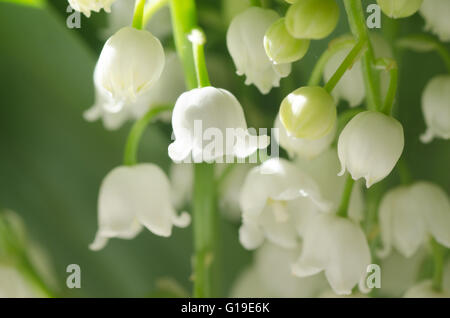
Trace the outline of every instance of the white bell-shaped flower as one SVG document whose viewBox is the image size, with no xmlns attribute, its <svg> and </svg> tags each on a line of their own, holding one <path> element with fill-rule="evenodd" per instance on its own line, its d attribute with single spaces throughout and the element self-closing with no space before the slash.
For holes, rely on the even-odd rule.
<svg viewBox="0 0 450 318">
<path fill-rule="evenodd" d="M 222 160 L 224 156 L 231 157 L 245 158 L 252 154 L 259 149 L 263 149 L 267 147 L 270 141 L 267 136 L 253 136 L 248 131 L 242 107 L 237 99 L 229 91 L 212 87 L 202 87 L 184 93 L 178 98 L 173 111 L 172 124 L 175 140 L 169 147 L 169 155 L 172 160 L 178 162 L 189 160 L 191 155 L 194 162 L 210 162 Z"/>
<path fill-rule="evenodd" d="M 27 277 L 20 272 L 15 268 L 11 266 L 0 264 L 0 298 L 26 298 L 45 297 L 46 295 L 35 288 L 32 283 L 27 280 Z"/>
<path fill-rule="evenodd" d="M 425 280 L 413 286 L 405 293 L 404 298 L 450 298 L 450 291 L 444 290 L 443 290 L 439 292 L 434 290 L 432 286 L 432 281 L 430 280 Z"/>
<path fill-rule="evenodd" d="M 393 245 L 403 256 L 410 257 L 416 253 L 419 248 L 428 241 L 428 237 L 432 236 L 441 244 L 450 248 L 450 202 L 447 195 L 441 188 L 434 184 L 427 182 L 417 182 L 410 186 L 400 186 L 389 191 L 384 197 L 380 205 L 379 216 L 381 234 L 381 238 L 383 243 L 383 250 L 379 251 L 379 255 L 383 257 L 388 256 Z"/>
<path fill-rule="evenodd" d="M 303 244 L 301 256 L 292 268 L 293 272 L 296 276 L 303 277 L 314 275 L 324 270 L 327 279 L 334 292 L 339 295 L 350 295 L 354 286 L 359 283 L 366 274 L 366 270 L 371 260 L 370 250 L 364 233 L 360 227 L 351 220 L 328 214 L 322 214 L 317 217 L 312 219 L 303 237 Z"/>
<path fill-rule="evenodd" d="M 309 160 L 300 158 L 296 158 L 294 162 L 300 169 L 312 177 L 318 184 L 322 195 L 324 199 L 331 203 L 331 211 L 337 211 L 342 198 L 342 194 L 344 190 L 346 178 L 338 175 L 340 167 L 336 149 L 334 147 L 325 151 L 313 160 Z M 356 182 L 353 187 L 348 208 L 348 217 L 357 223 L 362 221 L 365 206 L 364 205 L 364 196 L 362 190 L 362 182 Z"/>
<path fill-rule="evenodd" d="M 75 11 L 82 12 L 86 17 L 90 17 L 91 13 L 91 11 L 98 12 L 102 9 L 104 9 L 107 13 L 111 12 L 111 6 L 115 0 L 68 0 L 68 1 L 70 5 Z"/>
<path fill-rule="evenodd" d="M 103 48 L 96 67 L 94 78 L 97 87 L 102 93 L 108 97 L 111 102 L 111 110 L 117 112 L 121 110 L 125 105 L 137 102 L 138 98 L 148 91 L 159 79 L 164 68 L 165 60 L 164 51 L 160 41 L 149 32 L 145 30 L 140 30 L 125 26 L 108 39 Z"/>
<path fill-rule="evenodd" d="M 99 227 L 95 240 L 89 247 L 93 250 L 101 250 L 107 243 L 108 239 L 116 237 L 126 239 L 132 239 L 145 227 L 156 235 L 164 237 L 170 236 L 174 225 L 178 227 L 186 227 L 190 222 L 190 215 L 184 212 L 178 216 L 172 205 L 170 197 L 171 192 L 169 180 L 164 173 L 158 166 L 151 164 L 140 164 L 132 167 L 121 166 L 114 169 L 106 176 L 101 185 L 98 203 L 98 211 Z"/>
<path fill-rule="evenodd" d="M 234 62 L 237 70 L 237 74 L 246 76 L 246 85 L 254 84 L 263 94 L 268 94 L 272 87 L 278 87 L 281 78 L 288 76 L 291 71 L 291 64 L 273 64 L 270 60 L 265 51 L 264 44 L 264 37 L 267 30 L 279 17 L 275 11 L 256 7 L 251 7 L 234 18 L 229 27 L 227 34 L 227 47 Z"/>
<path fill-rule="evenodd" d="M 420 9 L 420 14 L 424 17 L 426 24 L 425 29 L 430 31 L 435 34 L 439 37 L 441 41 L 446 42 L 450 41 L 450 1 L 446 0 L 424 0 L 422 5 Z"/>
<path fill-rule="evenodd" d="M 170 169 L 169 174 L 171 185 L 172 193 L 171 197 L 174 205 L 177 209 L 181 209 L 191 200 L 192 196 L 194 180 L 194 169 L 193 164 L 185 163 L 172 163 Z"/>
<path fill-rule="evenodd" d="M 239 231 L 240 242 L 247 249 L 254 249 L 261 245 L 266 237 L 271 242 L 286 248 L 293 248 L 297 246 L 299 236 L 304 232 L 311 218 L 315 217 L 318 211 L 329 211 L 330 207 L 329 203 L 322 198 L 319 188 L 314 180 L 291 163 L 284 159 L 273 158 L 266 161 L 249 172 L 242 187 L 240 202 L 242 212 L 243 223 Z"/>
<path fill-rule="evenodd" d="M 301 278 L 296 277 L 292 274 L 291 265 L 296 259 L 300 252 L 300 248 L 290 249 L 285 249 L 273 244 L 266 243 L 256 251 L 253 263 L 240 275 L 232 288 L 231 297 L 271 297 L 294 298 L 308 298 L 317 296 L 327 285 L 326 281 L 323 275 Z"/>
<path fill-rule="evenodd" d="M 179 95 L 185 91 L 185 84 L 180 61 L 175 52 L 169 52 L 166 57 L 166 61 L 163 72 L 159 80 L 143 94 L 137 97 L 137 101 L 122 105 L 120 108 L 117 108 L 109 94 L 102 90 L 99 84 L 98 73 L 98 66 L 94 72 L 94 85 L 96 89 L 96 95 L 95 104 L 84 113 L 84 118 L 88 121 L 95 121 L 101 118 L 106 129 L 114 130 L 120 128 L 124 122 L 141 118 L 150 108 L 166 105 L 170 105 L 175 103 Z M 158 117 L 164 121 L 170 121 L 170 116 L 165 116 L 162 114 Z M 166 113 L 170 115 L 170 111 Z"/>
<path fill-rule="evenodd" d="M 338 154 L 341 165 L 341 170 L 340 175 L 343 175 L 347 169 L 354 180 L 364 177 L 366 181 L 366 186 L 369 187 L 387 176 L 393 169 L 402 153 L 404 145 L 404 137 L 402 125 L 395 119 L 378 112 L 370 111 L 366 111 L 356 115 L 346 126 L 343 130 L 338 141 Z"/>
<path fill-rule="evenodd" d="M 422 110 L 427 127 L 427 131 L 421 136 L 421 141 L 425 143 L 431 142 L 436 137 L 446 139 L 450 139 L 450 75 L 439 75 L 430 80 L 426 87 L 422 97 Z"/>
<path fill-rule="evenodd" d="M 275 120 L 274 127 L 276 129 L 274 135 L 275 139 L 279 145 L 285 149 L 291 158 L 296 156 L 310 160 L 318 156 L 330 147 L 336 135 L 337 126 L 335 125 L 333 129 L 323 137 L 318 139 L 312 140 L 308 139 L 296 138 L 295 136 L 288 134 L 278 115 Z"/>
</svg>

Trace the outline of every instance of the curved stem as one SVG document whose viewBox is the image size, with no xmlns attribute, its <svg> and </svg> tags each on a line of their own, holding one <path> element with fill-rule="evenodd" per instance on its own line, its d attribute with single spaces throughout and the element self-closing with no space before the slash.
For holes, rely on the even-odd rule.
<svg viewBox="0 0 450 318">
<path fill-rule="evenodd" d="M 142 29 L 143 25 L 143 19 L 145 3 L 147 1 L 143 0 L 136 0 L 135 5 L 133 18 L 132 23 L 132 27 L 136 28 L 137 29 Z"/>
<path fill-rule="evenodd" d="M 367 42 L 367 38 L 361 38 L 356 44 L 330 79 L 326 84 L 324 88 L 327 92 L 331 93 L 342 77 L 348 69 L 352 67 L 362 51 L 366 46 Z"/>
<path fill-rule="evenodd" d="M 433 238 L 432 237 L 431 242 L 432 252 L 434 264 L 434 268 L 432 282 L 432 286 L 435 291 L 440 292 L 442 291 L 443 277 L 444 258 L 445 248 L 440 244 Z"/>
<path fill-rule="evenodd" d="M 160 0 L 156 1 L 153 1 L 146 7 L 145 8 L 143 16 L 143 27 L 145 27 L 149 22 L 156 12 L 158 11 L 169 3 L 169 0 Z"/>
<path fill-rule="evenodd" d="M 379 79 L 374 69 L 375 61 L 375 55 L 370 41 L 368 39 L 367 49 L 362 58 L 362 66 L 367 98 L 368 108 L 372 110 L 381 110 L 381 101 L 379 83 Z M 347 14 L 350 27 L 353 34 L 358 40 L 364 38 L 369 39 L 368 32 L 366 26 L 366 22 L 362 8 L 361 0 L 344 0 L 344 4 Z"/>
<path fill-rule="evenodd" d="M 389 116 L 391 115 L 393 106 L 394 106 L 394 101 L 396 96 L 398 83 L 398 66 L 395 60 L 387 58 L 383 58 L 378 60 L 376 65 L 383 70 L 389 72 L 390 76 L 389 88 L 386 96 L 385 101 L 381 110 L 384 113 Z"/>
<path fill-rule="evenodd" d="M 159 114 L 163 112 L 172 110 L 173 106 L 161 106 L 152 108 L 141 118 L 135 122 L 129 134 L 126 145 L 125 149 L 124 160 L 124 164 L 129 166 L 137 164 L 137 154 L 140 141 L 143 133 L 150 122 L 152 120 Z"/>
<path fill-rule="evenodd" d="M 348 217 L 348 209 L 351 197 L 352 190 L 355 182 L 351 176 L 350 173 L 347 177 L 343 193 L 341 198 L 341 202 L 337 212 L 337 215 L 344 218 Z"/>
<path fill-rule="evenodd" d="M 329 47 L 324 52 L 319 59 L 315 65 L 307 85 L 310 86 L 318 86 L 322 77 L 323 72 L 326 65 L 330 58 L 338 52 L 343 49 L 352 47 L 355 45 L 355 41 L 352 39 L 341 41 L 335 42 L 331 42 Z"/>
<path fill-rule="evenodd" d="M 192 42 L 196 73 L 198 87 L 205 87 L 210 86 L 209 74 L 207 69 L 204 51 L 204 45 L 206 41 L 205 35 L 201 30 L 197 28 L 192 31 L 188 38 Z"/>
</svg>

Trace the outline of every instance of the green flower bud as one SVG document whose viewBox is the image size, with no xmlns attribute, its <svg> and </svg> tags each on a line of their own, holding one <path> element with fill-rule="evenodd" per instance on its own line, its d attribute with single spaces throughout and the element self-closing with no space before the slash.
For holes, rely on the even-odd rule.
<svg viewBox="0 0 450 318">
<path fill-rule="evenodd" d="M 271 61 L 275 64 L 291 63 L 301 59 L 308 51 L 310 40 L 302 39 L 297 39 L 291 36 L 291 34 L 287 31 L 284 18 L 282 18 L 273 23 L 266 32 L 264 38 L 264 45 L 266 53 Z"/>
<path fill-rule="evenodd" d="M 295 2 L 288 10 L 286 16 L 286 28 L 293 37 L 300 39 L 321 39 L 327 37 L 335 28 L 339 19 L 339 8 L 335 0 L 303 0 Z"/>
<path fill-rule="evenodd" d="M 318 139 L 326 135 L 334 126 L 337 116 L 335 103 L 331 95 L 323 87 L 301 87 L 290 94 L 282 101 L 280 109 L 280 118 L 283 125 L 288 133 L 297 138 L 302 138 L 311 140 Z"/>
<path fill-rule="evenodd" d="M 403 18 L 411 16 L 419 10 L 422 4 L 423 0 L 376 0 L 384 14 L 392 18 Z"/>
</svg>

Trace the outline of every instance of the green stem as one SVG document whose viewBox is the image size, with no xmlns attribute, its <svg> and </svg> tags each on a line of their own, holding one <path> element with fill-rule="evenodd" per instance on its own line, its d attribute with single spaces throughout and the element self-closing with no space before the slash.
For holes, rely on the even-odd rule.
<svg viewBox="0 0 450 318">
<path fill-rule="evenodd" d="M 124 160 L 124 164 L 130 166 L 137 164 L 137 154 L 139 146 L 139 143 L 144 132 L 149 123 L 159 114 L 163 112 L 172 110 L 173 106 L 160 106 L 151 108 L 144 116 L 135 122 L 129 134 L 126 145 L 125 149 Z"/>
<path fill-rule="evenodd" d="M 397 172 L 401 182 L 403 185 L 407 185 L 412 183 L 413 179 L 405 159 L 404 157 L 401 157 L 398 162 L 397 165 Z"/>
<path fill-rule="evenodd" d="M 352 190 L 355 182 L 351 176 L 352 175 L 348 175 L 345 184 L 343 193 L 341 198 L 341 202 L 337 212 L 337 215 L 344 218 L 348 217 L 348 209 L 351 197 Z"/>
<path fill-rule="evenodd" d="M 352 39 L 347 40 L 339 40 L 335 42 L 331 42 L 329 47 L 323 53 L 315 65 L 308 82 L 308 86 L 318 86 L 320 83 L 324 69 L 327 63 L 333 55 L 334 56 L 337 52 L 343 49 L 349 48 L 354 46 L 356 42 Z"/>
<path fill-rule="evenodd" d="M 359 40 L 364 38 L 368 40 L 367 45 L 367 49 L 361 59 L 367 98 L 368 108 L 372 110 L 381 110 L 381 101 L 379 84 L 379 80 L 374 70 L 375 60 L 374 52 L 371 44 L 366 26 L 366 22 L 363 11 L 361 0 L 344 0 L 344 4 L 347 14 L 349 25 L 354 36 Z"/>
<path fill-rule="evenodd" d="M 215 198 L 216 190 L 214 170 L 214 164 L 199 163 L 194 165 L 194 183 L 193 214 L 194 250 L 195 255 L 194 274 L 194 297 L 211 297 L 214 295 L 213 286 L 216 290 L 219 283 L 219 277 L 217 269 L 219 255 L 218 250 L 218 235 L 219 229 Z M 197 26 L 196 10 L 194 0 L 171 0 L 171 8 L 175 42 L 178 53 L 183 64 L 186 82 L 189 89 L 209 84 L 204 57 L 203 48 L 203 44 L 196 46 L 195 44 L 192 50 L 188 37 Z"/>
<path fill-rule="evenodd" d="M 148 6 L 145 8 L 143 16 L 143 26 L 145 27 L 157 11 L 158 11 L 169 3 L 169 0 L 157 0 L 159 1 L 154 1 L 150 2 Z"/>
<path fill-rule="evenodd" d="M 432 252 L 434 264 L 434 270 L 432 280 L 432 286 L 435 291 L 440 292 L 442 291 L 443 277 L 444 257 L 445 251 L 445 247 L 440 244 L 433 238 L 432 237 L 431 242 Z"/>
<path fill-rule="evenodd" d="M 194 29 L 189 36 L 190 41 L 192 42 L 196 73 L 198 87 L 205 87 L 210 86 L 209 74 L 207 69 L 204 51 L 204 45 L 206 41 L 204 33 L 199 29 Z"/>
<path fill-rule="evenodd" d="M 385 101 L 381 110 L 384 113 L 389 116 L 391 115 L 393 106 L 394 106 L 394 101 L 397 93 L 398 81 L 398 66 L 395 60 L 387 58 L 384 58 L 377 61 L 377 66 L 383 70 L 389 72 L 390 76 L 389 88 L 386 96 Z"/>
<path fill-rule="evenodd" d="M 143 25 L 143 19 L 145 3 L 147 1 L 143 0 L 136 0 L 135 5 L 134 13 L 132 23 L 132 27 L 136 28 L 137 29 L 142 29 Z"/>
<path fill-rule="evenodd" d="M 352 67 L 362 51 L 366 46 L 367 42 L 367 38 L 360 38 L 356 44 L 330 79 L 326 84 L 324 88 L 327 92 L 331 93 L 342 77 L 348 69 Z"/>
</svg>

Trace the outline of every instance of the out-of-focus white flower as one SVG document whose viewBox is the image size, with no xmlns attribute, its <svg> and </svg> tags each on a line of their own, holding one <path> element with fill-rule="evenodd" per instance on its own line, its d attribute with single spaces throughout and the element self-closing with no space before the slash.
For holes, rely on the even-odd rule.
<svg viewBox="0 0 450 318">
<path fill-rule="evenodd" d="M 365 90 L 362 68 L 360 60 L 357 60 L 346 72 L 332 92 L 333 97 L 337 100 L 342 99 L 348 102 L 350 107 L 356 107 L 362 103 L 366 95 Z M 351 47 L 347 48 L 344 48 L 335 53 L 328 61 L 324 69 L 324 80 L 329 81 L 351 50 Z M 375 58 L 392 58 L 393 54 L 389 45 L 384 38 L 376 33 L 370 33 L 370 38 L 374 52 Z M 380 84 L 383 97 L 386 95 L 389 87 L 389 74 L 386 72 L 381 72 L 380 75 L 381 79 Z M 348 35 L 344 35 L 339 40 L 344 40 L 350 38 Z"/>
<path fill-rule="evenodd" d="M 299 249 L 285 249 L 273 244 L 267 243 L 256 251 L 253 264 L 237 279 L 232 289 L 231 297 L 283 297 L 296 298 L 315 297 L 322 290 L 326 287 L 326 281 L 322 275 L 318 275 L 305 278 L 298 278 L 293 275 L 291 269 L 291 265 L 295 260 L 299 253 Z"/>
<path fill-rule="evenodd" d="M 386 297 L 401 297 L 417 280 L 424 261 L 428 256 L 428 252 L 424 249 L 421 249 L 411 257 L 407 258 L 394 251 L 387 257 L 381 260 L 379 264 L 382 271 L 382 282 L 381 287 L 379 290 L 379 294 Z"/>
<path fill-rule="evenodd" d="M 420 13 L 425 20 L 426 24 L 425 29 L 430 31 L 435 34 L 439 37 L 441 41 L 446 42 L 450 41 L 450 22 L 449 18 L 450 14 L 450 2 L 446 0 L 424 0 L 424 1 L 420 9 Z"/>
<path fill-rule="evenodd" d="M 111 7 L 112 3 L 117 0 L 68 0 L 68 1 L 70 5 L 75 11 L 82 12 L 86 17 L 90 17 L 91 13 L 91 11 L 98 12 L 102 9 L 104 9 L 107 13 L 111 12 Z"/>
<path fill-rule="evenodd" d="M 298 238 L 309 224 L 311 218 L 315 217 L 318 211 L 328 211 L 330 207 L 328 202 L 322 199 L 318 186 L 312 178 L 305 174 L 294 165 L 286 160 L 281 159 L 269 159 L 261 165 L 252 169 L 248 174 L 242 187 L 240 204 L 243 215 L 243 223 L 239 231 L 240 242 L 246 249 L 254 249 L 261 245 L 265 238 L 274 243 L 286 248 L 293 248 L 297 246 Z"/>
<path fill-rule="evenodd" d="M 103 91 L 99 85 L 97 67 L 94 73 L 94 84 L 96 88 L 96 97 L 95 104 L 84 113 L 84 118 L 88 121 L 95 121 L 101 118 L 106 129 L 114 130 L 120 128 L 125 121 L 130 120 L 135 120 L 141 118 L 150 109 L 158 106 L 174 104 L 179 95 L 185 91 L 185 85 L 180 60 L 174 52 L 169 52 L 166 57 L 166 61 L 163 72 L 159 80 L 142 95 L 137 97 L 136 101 L 124 105 L 120 109 L 114 108 L 114 103 L 110 96 Z M 159 116 L 159 118 L 165 121 L 170 121 L 167 115 L 165 116 Z M 170 115 L 170 111 L 166 113 Z"/>
<path fill-rule="evenodd" d="M 218 189 L 218 202 L 221 211 L 225 217 L 232 221 L 239 221 L 242 215 L 239 203 L 242 186 L 248 173 L 254 166 L 253 164 L 232 164 L 232 166 L 220 164 L 221 165 L 216 165 L 217 172 L 219 173 L 218 178 L 221 178 L 221 182 Z M 231 169 L 228 172 L 227 169 Z M 222 177 L 220 176 L 226 174 Z"/>
<path fill-rule="evenodd" d="M 259 89 L 261 93 L 266 94 L 270 91 L 273 86 L 278 87 L 281 78 L 288 76 L 291 70 L 291 64 L 273 64 L 268 57 L 264 48 L 264 36 L 266 31 L 279 17 L 275 11 L 256 7 L 251 7 L 234 18 L 229 27 L 227 34 L 227 47 L 234 62 L 237 70 L 237 74 L 246 76 L 246 85 L 254 84 Z"/>
<path fill-rule="evenodd" d="M 172 201 L 174 205 L 177 209 L 181 209 L 190 201 L 192 197 L 194 177 L 193 164 L 176 163 L 172 163 L 169 173 L 169 178 L 170 178 L 172 194 L 171 195 Z"/>
<path fill-rule="evenodd" d="M 390 252 L 393 245 L 404 257 L 410 257 L 416 253 L 418 249 L 427 241 L 428 236 L 432 236 L 441 244 L 450 248 L 450 202 L 446 193 L 438 186 L 429 182 L 417 182 L 410 186 L 400 186 L 389 191 L 384 197 L 380 205 L 379 216 L 381 235 L 383 245 L 383 249 L 379 254 L 383 257 L 387 256 Z"/>
<path fill-rule="evenodd" d="M 432 281 L 430 280 L 426 280 L 412 287 L 405 293 L 404 298 L 450 298 L 450 292 L 445 290 L 439 292 L 434 290 L 432 286 Z"/>
<path fill-rule="evenodd" d="M 107 16 L 107 27 L 101 30 L 100 34 L 102 38 L 107 39 L 121 28 L 132 24 L 133 14 L 133 9 L 135 4 L 135 0 L 121 0 L 113 3 L 111 7 L 111 12 Z M 164 7 L 155 12 L 146 26 L 145 29 L 151 32 L 156 37 L 161 39 L 166 37 L 171 34 L 172 27 L 169 7 Z M 156 2 L 161 0 L 147 0 L 146 4 L 146 8 Z"/>
<path fill-rule="evenodd" d="M 363 277 L 365 277 L 367 267 L 370 263 L 371 259 L 369 247 L 365 236 L 361 228 L 351 220 L 328 214 L 322 214 L 311 220 L 303 237 L 303 246 L 301 255 L 296 264 L 292 267 L 294 274 L 300 277 L 307 277 L 318 273 L 324 271 L 328 281 L 334 292 L 339 295 L 350 295 L 354 286 L 360 282 Z"/>
<path fill-rule="evenodd" d="M 299 60 L 305 56 L 309 48 L 310 40 L 304 39 L 296 39 L 287 31 L 285 23 L 285 18 L 281 18 L 272 24 L 267 30 L 264 37 L 264 46 L 266 53 L 271 61 L 275 64 L 291 63 Z"/>
<path fill-rule="evenodd" d="M 302 0 L 294 3 L 288 10 L 286 14 L 286 25 L 287 29 L 292 36 L 299 39 L 321 39 L 327 37 L 335 28 L 339 19 L 339 7 L 335 0 Z"/>
<path fill-rule="evenodd" d="M 337 211 L 342 198 L 342 194 L 345 186 L 345 178 L 337 175 L 340 168 L 338 156 L 335 148 L 330 148 L 313 160 L 307 160 L 299 158 L 295 159 L 295 164 L 303 171 L 312 177 L 318 184 L 322 195 L 324 199 L 331 203 L 331 211 Z M 358 181 L 354 186 L 351 195 L 348 210 L 348 216 L 357 223 L 363 220 L 364 206 L 364 196 L 362 192 L 362 184 Z"/>
<path fill-rule="evenodd" d="M 425 143 L 431 142 L 436 137 L 446 139 L 450 139 L 450 75 L 439 75 L 430 80 L 425 89 L 422 98 L 422 110 L 427 127 L 427 131 L 421 136 L 421 141 Z"/>
<path fill-rule="evenodd" d="M 338 154 L 341 165 L 341 170 L 340 175 L 343 175 L 347 169 L 355 180 L 364 177 L 366 181 L 366 186 L 369 187 L 387 176 L 393 169 L 401 155 L 404 145 L 404 138 L 402 125 L 395 119 L 378 112 L 370 111 L 366 111 L 356 115 L 346 126 L 339 137 L 338 144 Z"/>
<path fill-rule="evenodd" d="M 282 124 L 278 114 L 274 124 L 274 128 L 279 129 L 275 132 L 274 136 L 278 144 L 286 150 L 288 154 L 291 158 L 297 155 L 298 156 L 310 160 L 318 156 L 330 147 L 335 137 L 337 128 L 335 124 L 334 128 L 330 132 L 323 137 L 315 140 L 297 138 L 293 136 L 288 134 L 285 128 Z"/>
<path fill-rule="evenodd" d="M 171 193 L 169 180 L 160 168 L 152 164 L 141 164 L 131 167 L 120 166 L 114 169 L 106 176 L 101 185 L 98 203 L 98 211 L 99 227 L 95 240 L 89 247 L 93 250 L 99 250 L 103 248 L 109 239 L 114 237 L 126 239 L 132 239 L 141 231 L 144 226 L 153 233 L 159 236 L 167 237 L 171 235 L 173 225 L 180 227 L 186 227 L 190 222 L 190 215 L 184 212 L 178 216 L 172 205 L 170 197 Z"/>
<path fill-rule="evenodd" d="M 240 158 L 246 158 L 257 150 L 266 148 L 270 142 L 268 136 L 253 136 L 249 134 L 242 107 L 237 99 L 229 91 L 212 87 L 202 87 L 183 93 L 178 99 L 173 111 L 172 124 L 175 140 L 169 147 L 169 155 L 175 162 L 180 162 L 192 155 L 194 162 L 211 162 L 224 157 L 234 156 Z"/>
<path fill-rule="evenodd" d="M 381 8 L 384 14 L 392 18 L 403 18 L 411 16 L 419 10 L 422 4 L 423 0 L 377 0 L 377 2 Z"/>
<path fill-rule="evenodd" d="M 33 285 L 26 280 L 25 276 L 20 273 L 17 269 L 13 267 L 0 264 L 0 298 L 24 298 L 45 297 L 45 295 L 41 294 Z"/>
<path fill-rule="evenodd" d="M 288 134 L 297 138 L 310 139 L 310 140 L 319 139 L 327 135 L 332 130 L 335 125 L 337 116 L 336 113 L 336 105 L 333 98 L 324 88 L 317 86 L 306 86 L 297 89 L 285 97 L 281 104 L 279 113 L 280 119 Z"/>
<path fill-rule="evenodd" d="M 129 27 L 124 27 L 108 39 L 103 48 L 98 61 L 94 75 L 94 81 L 98 90 L 110 101 L 108 107 L 111 112 L 119 112 L 125 105 L 137 102 L 138 98 L 148 91 L 159 79 L 164 68 L 165 60 L 164 51 L 160 41 L 149 32 L 145 30 L 139 30 Z"/>
</svg>

